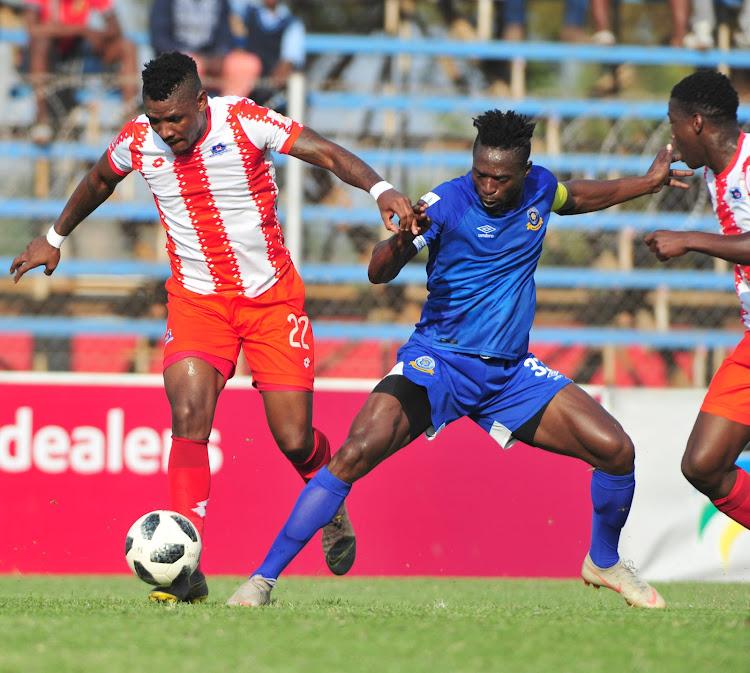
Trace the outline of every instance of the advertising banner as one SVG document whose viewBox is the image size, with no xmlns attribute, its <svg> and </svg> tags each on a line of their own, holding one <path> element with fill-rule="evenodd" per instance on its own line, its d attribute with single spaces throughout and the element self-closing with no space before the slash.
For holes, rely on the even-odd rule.
<svg viewBox="0 0 750 673">
<path fill-rule="evenodd" d="M 681 473 L 680 463 L 691 431 L 705 394 L 705 390 L 639 390 L 614 391 L 610 397 L 611 411 L 629 433 L 636 447 L 636 496 L 621 539 L 620 550 L 623 557 L 633 559 L 644 577 L 654 581 L 684 580 L 727 581 L 750 581 L 750 532 L 717 510 L 709 500 L 688 483 Z M 750 471 L 750 453 L 744 452 L 736 464 Z"/>
<path fill-rule="evenodd" d="M 0 510 L 0 573 L 127 573 L 123 546 L 128 528 L 142 513 L 169 507 L 166 474 L 171 439 L 169 408 L 159 376 L 55 375 L 5 374 L 0 375 L 0 484 L 4 505 Z M 358 538 L 358 554 L 352 575 L 577 577 L 589 544 L 591 515 L 589 465 L 519 444 L 505 452 L 467 418 L 444 429 L 434 441 L 420 438 L 355 484 L 347 501 Z M 622 389 L 597 392 L 633 439 L 636 447 L 636 497 L 621 540 L 621 552 L 650 581 L 687 580 L 750 581 L 750 532 L 721 514 L 681 476 L 680 459 L 705 391 Z M 275 446 L 267 426 L 260 394 L 239 378 L 221 394 L 209 448 L 212 470 L 212 485 L 204 541 L 203 566 L 208 573 L 246 575 L 257 567 L 291 509 L 304 483 Z M 374 382 L 320 379 L 314 397 L 314 424 L 326 433 L 336 451 Z M 327 574 L 318 534 L 289 567 L 289 574 Z M 738 462 L 749 469 L 750 454 L 743 454 Z"/>
<path fill-rule="evenodd" d="M 127 573 L 123 547 L 127 530 L 142 513 L 169 507 L 166 473 L 170 440 L 170 413 L 160 376 L 22 375 L 0 376 L 0 487 L 5 505 L 0 509 L 0 573 Z M 580 461 L 549 454 L 521 444 L 505 451 L 466 418 L 443 430 L 433 442 L 420 438 L 355 484 L 347 502 L 358 538 L 358 554 L 353 575 L 533 576 L 577 577 L 590 538 L 589 467 Z M 212 486 L 204 538 L 203 567 L 208 574 L 248 574 L 259 564 L 293 505 L 304 483 L 275 446 L 266 423 L 260 394 L 239 380 L 231 382 L 220 398 L 209 449 L 212 466 Z M 328 435 L 335 452 L 345 438 L 351 421 L 362 406 L 373 382 L 356 385 L 320 380 L 313 401 L 315 425 Z M 318 534 L 288 569 L 292 574 L 327 574 Z"/>
</svg>

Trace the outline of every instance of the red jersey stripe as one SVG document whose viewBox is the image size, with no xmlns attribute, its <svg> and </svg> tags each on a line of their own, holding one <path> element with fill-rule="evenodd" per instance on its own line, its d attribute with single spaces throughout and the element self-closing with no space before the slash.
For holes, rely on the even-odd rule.
<svg viewBox="0 0 750 673">
<path fill-rule="evenodd" d="M 200 152 L 191 152 L 184 155 L 176 155 L 174 163 L 174 169 L 186 209 L 196 233 L 210 273 L 214 281 L 216 292 L 235 291 L 242 293 L 239 268 L 224 228 L 220 213 L 216 206 L 210 187 L 203 158 Z"/>
</svg>

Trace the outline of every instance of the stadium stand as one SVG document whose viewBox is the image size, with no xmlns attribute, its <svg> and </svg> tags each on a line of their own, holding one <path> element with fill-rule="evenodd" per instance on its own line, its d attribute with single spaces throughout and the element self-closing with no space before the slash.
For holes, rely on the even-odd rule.
<svg viewBox="0 0 750 673">
<path fill-rule="evenodd" d="M 333 134 L 384 174 L 428 186 L 468 168 L 470 147 L 458 132 L 443 143 L 434 140 L 448 119 L 465 118 L 492 107 L 512 108 L 538 119 L 544 132 L 532 158 L 564 178 L 624 175 L 646 172 L 658 143 L 665 139 L 666 100 L 562 98 L 528 93 L 527 80 L 511 87 L 521 98 L 436 93 L 415 88 L 413 80 L 390 83 L 384 77 L 356 78 L 364 72 L 389 74 L 396 58 L 409 58 L 414 70 L 442 55 L 458 59 L 520 59 L 527 63 L 586 63 L 750 69 L 750 52 L 636 46 L 487 41 L 469 43 L 443 39 L 402 40 L 394 37 L 308 34 L 307 52 L 316 58 L 308 78 L 306 122 L 321 132 Z M 584 240 L 593 236 L 612 242 L 577 266 L 564 258 L 538 270 L 539 314 L 531 346 L 546 363 L 586 382 L 650 385 L 673 383 L 702 384 L 714 362 L 737 341 L 739 322 L 732 274 L 725 268 L 640 268 L 637 235 L 656 228 L 716 229 L 714 217 L 701 201 L 680 208 L 656 198 L 651 202 L 573 218 L 554 217 L 550 231 Z M 2 366 L 18 370 L 45 367 L 44 358 L 34 358 L 34 341 L 52 340 L 68 350 L 70 368 L 77 371 L 159 371 L 158 351 L 164 328 L 163 316 L 150 314 L 145 304 L 135 313 L 122 307 L 146 287 L 161 283 L 170 273 L 165 262 L 134 259 L 92 258 L 68 256 L 52 278 L 31 275 L 20 287 L 0 281 L 0 306 L 6 309 L 0 330 L 0 345 L 9 344 Z M 358 228 L 371 243 L 382 237 L 382 223 L 367 200 L 325 198 L 304 204 L 301 214 L 311 241 L 300 264 L 308 289 L 308 301 L 317 340 L 317 375 L 381 377 L 391 365 L 398 344 L 408 336 L 424 295 L 424 270 L 417 261 L 406 268 L 386 293 L 368 286 L 364 265 L 351 262 L 351 252 L 331 260 L 316 259 L 313 240 L 324 227 L 346 233 Z M 0 192 L 0 220 L 34 224 L 58 216 L 70 182 L 104 150 L 112 129 L 107 126 L 108 106 L 118 106 L 117 93 L 96 83 L 79 91 L 78 100 L 98 131 L 40 148 L 27 141 L 21 132 L 28 115 L 29 90 L 18 86 L 2 126 L 17 131 L 0 134 L 0 165 L 7 171 L 22 165 L 46 166 L 49 183 L 67 171 L 64 188 L 49 185 L 38 195 Z M 91 219 L 156 225 L 159 221 L 148 193 L 132 191 L 104 204 Z M 600 146 L 575 146 L 570 130 L 606 122 Z M 353 73 L 345 91 L 323 86 L 331 72 L 346 67 Z M 617 326 L 618 311 L 632 315 L 647 309 L 651 325 Z M 0 30 L 0 44 L 22 44 L 26 36 L 20 31 Z M 617 143 L 627 133 L 649 136 L 639 147 L 625 149 Z M 750 122 L 750 105 L 740 105 L 741 122 Z M 10 250 L 4 249 L 0 264 L 10 265 Z M 695 317 L 702 312 L 712 314 L 705 324 Z M 278 157 L 282 177 L 287 161 Z M 559 243 L 547 238 L 551 251 Z M 143 45 L 144 36 L 130 36 Z"/>
</svg>

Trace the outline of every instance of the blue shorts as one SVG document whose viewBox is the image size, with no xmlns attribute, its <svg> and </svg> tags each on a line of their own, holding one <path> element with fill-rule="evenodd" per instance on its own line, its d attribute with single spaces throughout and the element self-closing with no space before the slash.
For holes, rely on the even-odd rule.
<svg viewBox="0 0 750 673">
<path fill-rule="evenodd" d="M 433 426 L 427 433 L 428 438 L 434 437 L 445 425 L 467 415 L 505 449 L 517 441 L 512 434 L 544 407 L 571 380 L 559 372 L 548 368 L 531 353 L 516 360 L 493 358 L 486 359 L 478 356 L 431 348 L 416 340 L 411 340 L 398 350 L 398 363 L 390 373 L 401 374 L 416 384 L 426 388 L 431 406 L 431 418 Z"/>
</svg>

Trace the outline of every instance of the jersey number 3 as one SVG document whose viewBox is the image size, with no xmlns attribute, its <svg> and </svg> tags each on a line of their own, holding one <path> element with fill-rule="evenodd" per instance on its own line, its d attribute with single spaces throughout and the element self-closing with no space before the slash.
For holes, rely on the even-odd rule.
<svg viewBox="0 0 750 673">
<path fill-rule="evenodd" d="M 288 314 L 287 321 L 292 323 L 292 327 L 289 334 L 289 342 L 292 347 L 309 350 L 309 345 L 305 341 L 309 325 L 309 318 L 305 315 L 300 316 L 298 317 L 293 314 Z"/>
</svg>

